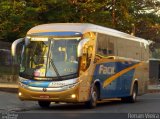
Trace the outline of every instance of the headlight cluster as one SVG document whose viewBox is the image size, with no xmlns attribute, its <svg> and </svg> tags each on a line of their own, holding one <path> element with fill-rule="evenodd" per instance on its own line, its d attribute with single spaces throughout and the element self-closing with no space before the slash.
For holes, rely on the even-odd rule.
<svg viewBox="0 0 160 119">
<path fill-rule="evenodd" d="M 25 81 L 29 80 L 28 79 L 21 77 L 19 77 L 19 79 L 21 82 Z"/>
<path fill-rule="evenodd" d="M 24 88 L 28 88 L 28 85 L 22 84 L 24 83 L 19 82 L 19 86 L 23 87 Z"/>
</svg>

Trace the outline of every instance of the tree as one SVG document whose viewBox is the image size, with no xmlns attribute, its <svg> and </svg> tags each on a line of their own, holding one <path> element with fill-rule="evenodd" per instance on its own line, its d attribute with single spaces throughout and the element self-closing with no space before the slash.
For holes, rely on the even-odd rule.
<svg viewBox="0 0 160 119">
<path fill-rule="evenodd" d="M 36 19 L 37 13 L 35 13 L 37 9 L 36 7 L 35 9 L 28 7 L 26 7 L 26 2 L 24 1 L 18 1 L 20 2 L 15 1 L 11 1 L 3 0 L 5 1 L 1 2 L 0 3 L 0 35 L 1 33 L 0 38 L 1 39 L 5 41 L 10 41 L 10 42 L 15 40 L 15 39 L 20 37 L 24 37 L 25 34 L 29 27 L 32 27 L 33 25 L 38 23 L 38 20 Z M 29 14 L 32 13 L 32 15 Z"/>
<path fill-rule="evenodd" d="M 11 42 L 20 37 L 24 37 L 27 31 L 34 26 L 45 23 L 68 22 L 92 23 L 112 28 L 131 34 L 135 34 L 137 36 L 155 41 L 158 41 L 160 38 L 159 33 L 160 35 L 160 26 L 159 28 L 160 20 L 160 16 L 158 16 L 158 10 L 160 3 L 158 0 L 140 0 L 142 1 L 136 0 L 44 0 L 14 0 L 10 1 L 8 0 L 0 1 L 0 40 L 7 41 Z"/>
</svg>

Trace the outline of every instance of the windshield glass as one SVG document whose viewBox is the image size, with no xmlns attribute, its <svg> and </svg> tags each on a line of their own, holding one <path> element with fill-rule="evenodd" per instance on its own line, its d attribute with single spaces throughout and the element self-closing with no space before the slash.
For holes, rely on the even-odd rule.
<svg viewBox="0 0 160 119">
<path fill-rule="evenodd" d="M 37 38 L 32 39 L 31 37 L 31 41 L 28 44 L 23 47 L 21 65 L 20 72 L 20 76 L 27 78 L 33 78 L 37 79 L 46 80 L 46 78 L 58 79 L 62 78 L 61 79 L 68 77 L 69 78 L 73 78 L 77 76 L 78 72 L 78 68 L 79 60 L 77 56 L 77 48 L 80 38 L 49 38 L 41 39 L 41 41 L 36 39 Z"/>
</svg>

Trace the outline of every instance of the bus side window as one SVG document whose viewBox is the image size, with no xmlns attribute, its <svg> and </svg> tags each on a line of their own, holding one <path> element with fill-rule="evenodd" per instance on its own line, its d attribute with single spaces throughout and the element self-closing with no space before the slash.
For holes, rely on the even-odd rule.
<svg viewBox="0 0 160 119">
<path fill-rule="evenodd" d="M 141 43 L 141 55 L 142 59 L 140 59 L 144 61 L 148 60 L 149 56 L 148 55 L 148 51 L 147 53 L 148 49 L 148 45 L 147 47 L 144 43 Z"/>
<path fill-rule="evenodd" d="M 107 48 L 108 44 L 108 38 L 107 40 L 106 35 L 102 34 L 99 33 L 97 37 L 97 48 L 96 53 L 103 56 L 107 56 L 108 54 Z"/>
<path fill-rule="evenodd" d="M 108 53 L 107 54 L 107 49 L 102 49 L 102 51 L 103 55 L 107 55 Z"/>
<path fill-rule="evenodd" d="M 116 40 L 115 39 L 117 38 L 114 37 L 102 34 L 98 34 L 97 41 L 97 49 L 96 53 L 103 56 L 107 57 L 108 56 L 114 56 L 115 54 L 115 46 Z"/>
<path fill-rule="evenodd" d="M 115 39 L 114 41 L 113 37 L 109 37 L 108 42 L 108 55 L 110 55 L 110 56 L 115 54 L 114 48 L 115 42 L 114 43 Z"/>
</svg>

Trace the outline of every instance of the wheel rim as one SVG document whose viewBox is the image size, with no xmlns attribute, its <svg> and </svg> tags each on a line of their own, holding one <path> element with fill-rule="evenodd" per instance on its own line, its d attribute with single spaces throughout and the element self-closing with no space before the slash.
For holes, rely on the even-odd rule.
<svg viewBox="0 0 160 119">
<path fill-rule="evenodd" d="M 97 96 L 97 94 L 95 90 L 92 94 L 93 105 L 96 106 Z"/>
<path fill-rule="evenodd" d="M 136 95 L 137 95 L 135 90 L 134 89 L 133 96 L 133 100 L 136 100 Z"/>
</svg>

